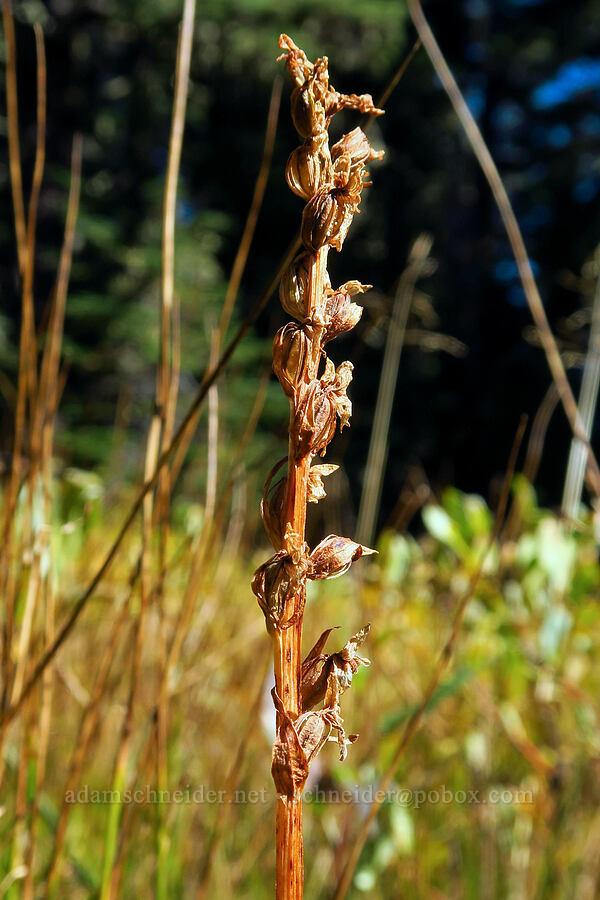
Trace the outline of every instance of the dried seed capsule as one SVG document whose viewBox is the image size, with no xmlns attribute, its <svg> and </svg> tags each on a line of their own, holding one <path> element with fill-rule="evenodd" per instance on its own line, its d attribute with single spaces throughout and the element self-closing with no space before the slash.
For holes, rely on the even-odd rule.
<svg viewBox="0 0 600 900">
<path fill-rule="evenodd" d="M 306 139 L 321 133 L 325 130 L 325 116 L 322 104 L 317 101 L 312 86 L 308 83 L 293 89 L 291 97 L 291 114 L 294 125 L 299 134 Z"/>
<path fill-rule="evenodd" d="M 310 326 L 305 326 L 289 323 L 277 331 L 273 345 L 273 369 L 281 385 L 284 392 L 288 398 L 293 398 L 299 384 L 303 382 L 305 378 L 311 351 L 311 339 L 308 333 Z"/>
<path fill-rule="evenodd" d="M 322 455 L 335 433 L 336 421 L 336 409 L 335 402 L 324 389 L 320 380 L 314 380 L 306 387 L 301 389 L 297 405 L 297 410 L 293 427 L 293 442 L 296 449 L 296 458 L 301 459 L 309 453 L 316 454 L 320 451 Z"/>
<path fill-rule="evenodd" d="M 310 555 L 307 576 L 312 580 L 317 580 L 337 577 L 345 573 L 350 567 L 351 563 L 364 555 L 369 555 L 377 552 L 349 539 L 334 535 L 330 535 L 320 542 Z"/>
<path fill-rule="evenodd" d="M 287 460 L 285 456 L 271 469 L 266 478 L 261 501 L 261 514 L 266 531 L 276 551 L 284 548 L 284 533 L 283 510 L 287 481 L 285 477 L 280 479 L 273 485 L 273 478 Z"/>
<path fill-rule="evenodd" d="M 314 255 L 309 252 L 304 252 L 295 258 L 285 272 L 280 282 L 279 289 L 279 295 L 282 306 L 287 313 L 300 320 L 305 319 L 307 314 L 307 296 L 310 267 L 314 261 Z"/>
<path fill-rule="evenodd" d="M 373 160 L 378 160 L 382 159 L 384 155 L 384 151 L 374 151 L 361 128 L 357 127 L 352 131 L 345 135 L 335 144 L 331 148 L 331 157 L 333 161 L 343 155 L 349 157 L 353 166 L 360 162 L 365 164 Z"/>
<path fill-rule="evenodd" d="M 287 552 L 282 549 L 256 570 L 252 582 L 252 589 L 265 616 L 268 631 L 274 627 L 282 629 L 291 626 L 302 614 L 305 601 L 305 576 L 307 563 L 305 559 L 295 564 Z"/>
<path fill-rule="evenodd" d="M 346 173 L 349 179 L 345 180 L 345 175 L 338 178 L 339 186 L 332 188 L 328 186 L 321 187 L 304 208 L 301 229 L 301 237 L 306 249 L 316 252 L 322 247 L 328 244 L 340 250 L 353 217 L 359 206 L 362 187 L 362 172 L 359 168 L 355 171 Z"/>
<path fill-rule="evenodd" d="M 360 320 L 363 310 L 358 304 L 351 302 L 351 297 L 349 293 L 338 291 L 328 297 L 325 304 L 325 313 L 326 329 L 322 339 L 323 344 L 351 330 Z"/>
<path fill-rule="evenodd" d="M 316 253 L 319 249 L 328 243 L 332 243 L 338 234 L 343 222 L 343 209 L 337 201 L 334 191 L 328 186 L 324 186 L 317 192 L 307 204 L 303 211 L 301 231 L 301 236 L 303 243 L 307 249 Z"/>
<path fill-rule="evenodd" d="M 271 772 L 278 794 L 289 797 L 297 796 L 301 791 L 306 781 L 309 770 L 309 764 L 305 753 L 301 746 L 295 724 L 285 708 L 274 687 L 271 693 L 275 708 L 279 717 L 279 724 L 277 738 L 273 746 Z"/>
<path fill-rule="evenodd" d="M 286 167 L 286 178 L 288 185 L 292 191 L 303 199 L 307 200 L 311 198 L 321 186 L 329 181 L 331 165 L 326 147 L 327 143 L 327 135 L 324 133 L 318 137 L 307 140 L 304 144 L 293 151 L 288 160 Z"/>
</svg>

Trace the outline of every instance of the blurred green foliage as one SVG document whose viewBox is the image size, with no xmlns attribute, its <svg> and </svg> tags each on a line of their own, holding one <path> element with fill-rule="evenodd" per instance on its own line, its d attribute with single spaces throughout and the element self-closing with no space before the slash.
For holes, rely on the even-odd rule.
<svg viewBox="0 0 600 900">
<path fill-rule="evenodd" d="M 598 525 L 587 513 L 575 529 L 539 506 L 532 486 L 517 475 L 507 523 L 493 547 L 468 607 L 453 661 L 434 692 L 422 724 L 395 770 L 391 790 L 363 851 L 350 894 L 351 898 L 436 897 L 534 897 L 550 900 L 593 895 L 600 882 L 593 836 L 598 833 L 599 674 L 596 662 L 600 648 Z M 344 624 L 329 640 L 333 650 L 368 620 L 373 627 L 365 650 L 373 666 L 360 670 L 342 705 L 346 727 L 361 734 L 342 765 L 334 748 L 325 747 L 312 767 L 305 807 L 306 896 L 327 898 L 367 805 L 391 760 L 407 719 L 419 706 L 453 622 L 455 611 L 491 538 L 493 513 L 481 498 L 451 489 L 423 511 L 424 535 L 420 539 L 387 531 L 380 538 L 377 555 L 353 566 L 353 577 L 313 583 L 305 617 L 307 647 L 326 626 Z M 170 896 L 194 897 L 213 828 L 219 828 L 219 846 L 212 865 L 208 895 L 265 898 L 272 896 L 274 796 L 268 768 L 273 725 L 267 666 L 270 650 L 262 619 L 248 589 L 252 569 L 265 553 L 256 543 L 250 510 L 241 510 L 246 525 L 234 546 L 229 536 L 208 562 L 195 613 L 170 688 L 169 785 L 185 798 L 168 806 Z M 134 535 L 62 653 L 54 700 L 47 782 L 40 800 L 42 813 L 38 849 L 42 872 L 49 851 L 80 714 L 81 696 L 90 690 L 109 630 L 140 546 Z M 108 508 L 104 485 L 97 477 L 71 468 L 56 485 L 52 537 L 55 578 L 68 602 L 87 581 L 114 528 L 115 514 Z M 58 896 L 95 897 L 111 803 L 80 802 L 72 805 Z M 134 601 L 116 654 L 99 724 L 79 785 L 89 798 L 109 785 L 129 677 L 130 629 L 138 609 Z M 136 805 L 126 833 L 122 896 L 147 895 L 153 878 L 155 805 Z M 202 510 L 192 506 L 179 509 L 169 546 L 166 606 L 169 622 L 177 616 L 199 534 Z M 149 637 L 145 644 L 140 703 L 135 724 L 132 767 L 126 785 L 146 791 L 154 789 L 154 768 L 139 768 L 153 713 L 157 647 Z M 0 825 L 0 842 L 7 846 L 13 814 L 16 756 L 8 741 L 9 784 Z M 238 802 L 229 797 L 225 813 L 209 792 L 222 790 L 233 765 Z M 7 873 L 8 851 L 0 855 L 0 883 Z M 251 708 L 261 694 L 260 714 L 252 719 Z"/>
</svg>

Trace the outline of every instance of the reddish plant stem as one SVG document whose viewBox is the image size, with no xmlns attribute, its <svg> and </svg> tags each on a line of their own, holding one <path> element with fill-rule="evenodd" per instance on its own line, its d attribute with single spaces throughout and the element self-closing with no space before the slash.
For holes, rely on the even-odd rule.
<svg viewBox="0 0 600 900">
<path fill-rule="evenodd" d="M 279 796 L 277 800 L 276 829 L 276 900 L 301 900 L 303 893 L 303 862 L 302 795 L 300 791 L 293 797 Z M 302 621 L 302 617 L 290 627 L 274 631 L 274 665 L 276 689 L 288 714 L 293 720 L 302 712 L 300 700 Z M 311 459 L 310 453 L 298 460 L 292 435 L 295 412 L 293 401 L 290 416 L 290 430 L 285 523 L 304 541 L 305 535 L 308 482 Z M 310 271 L 307 308 L 308 318 L 313 318 L 322 303 L 325 283 L 328 246 L 318 251 Z M 313 343 L 313 351 L 308 373 L 310 379 L 317 378 L 321 348 L 321 335 L 316 325 Z"/>
</svg>

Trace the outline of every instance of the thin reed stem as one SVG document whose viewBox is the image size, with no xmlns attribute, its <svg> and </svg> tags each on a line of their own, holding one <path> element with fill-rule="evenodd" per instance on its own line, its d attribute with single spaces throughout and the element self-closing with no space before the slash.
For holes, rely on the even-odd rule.
<svg viewBox="0 0 600 900">
<path fill-rule="evenodd" d="M 419 727 L 443 674 L 450 664 L 453 657 L 467 607 L 474 595 L 488 557 L 499 535 L 504 521 L 517 459 L 527 423 L 527 418 L 523 417 L 517 429 L 509 457 L 491 536 L 485 548 L 467 589 L 461 598 L 455 611 L 451 630 L 420 703 L 407 722 L 392 758 L 379 783 L 377 791 L 353 841 L 347 861 L 333 894 L 333 900 L 343 900 L 349 890 L 356 867 L 359 862 L 361 853 L 373 824 L 385 799 L 387 791 L 395 775 L 401 759 L 409 743 Z"/>
<path fill-rule="evenodd" d="M 588 449 L 586 480 L 594 498 L 600 497 L 600 469 L 586 434 L 573 393 L 568 381 L 560 354 L 549 324 L 520 229 L 506 190 L 495 163 L 478 126 L 458 86 L 424 15 L 420 0 L 408 0 L 409 13 L 436 72 L 451 102 L 489 185 L 501 217 L 512 248 L 521 282 L 531 314 L 537 328 L 542 346 L 565 412 L 573 433 Z"/>
</svg>

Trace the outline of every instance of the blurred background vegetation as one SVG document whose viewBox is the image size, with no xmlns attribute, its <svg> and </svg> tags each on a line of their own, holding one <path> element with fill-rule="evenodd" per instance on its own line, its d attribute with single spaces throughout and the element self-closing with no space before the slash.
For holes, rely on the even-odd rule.
<svg viewBox="0 0 600 900">
<path fill-rule="evenodd" d="M 535 417 L 552 383 L 496 207 L 426 55 L 420 49 L 371 132 L 372 144 L 387 151 L 339 259 L 330 260 L 334 284 L 353 278 L 373 284 L 361 322 L 339 351 L 355 363 L 352 429 L 334 442 L 327 461 L 342 464 L 310 525 L 310 537 L 334 531 L 354 536 L 385 344 L 397 283 L 417 235 L 431 235 L 431 260 L 412 298 L 393 407 L 377 530 L 379 555 L 346 580 L 315 584 L 307 614 L 307 647 L 327 625 L 342 623 L 349 634 L 371 620 L 370 670 L 360 672 L 344 715 L 361 737 L 343 767 L 329 749 L 320 756 L 312 788 L 374 786 L 391 761 L 403 726 L 419 702 L 488 540 L 510 447 L 521 413 Z M 454 664 L 435 691 L 425 722 L 394 775 L 397 788 L 531 792 L 532 802 L 385 805 L 362 853 L 350 895 L 374 897 L 595 898 L 600 888 L 598 649 L 600 643 L 598 525 L 584 505 L 575 525 L 558 517 L 571 433 L 560 408 L 518 466 L 509 519 L 493 546 L 467 613 Z M 47 54 L 48 130 L 35 269 L 35 310 L 41 338 L 62 241 L 73 132 L 83 135 L 83 178 L 62 349 L 66 380 L 57 417 L 48 565 L 60 622 L 97 570 L 142 476 L 158 359 L 161 220 L 181 4 L 178 0 L 32 0 L 15 2 L 21 141 L 26 197 L 35 155 L 36 65 L 32 22 L 43 26 Z M 167 897 L 193 897 L 202 883 L 207 896 L 269 897 L 273 874 L 268 639 L 247 585 L 267 546 L 257 508 L 265 474 L 286 447 L 287 403 L 273 378 L 242 466 L 236 454 L 253 404 L 270 367 L 271 339 L 285 315 L 273 300 L 239 348 L 218 384 L 218 504 L 215 532 L 206 537 L 208 417 L 204 414 L 174 493 L 164 599 L 169 628 L 187 597 L 193 610 L 169 688 L 168 787 L 269 789 L 264 804 L 173 804 L 168 812 Z M 430 0 L 425 11 L 506 182 L 574 391 L 578 394 L 598 274 L 600 167 L 600 1 L 474 0 L 451 4 Z M 198 5 L 177 209 L 175 288 L 181 304 L 180 418 L 199 388 L 259 170 L 280 31 L 287 31 L 310 57 L 327 53 L 335 88 L 379 95 L 416 39 L 402 0 L 214 0 Z M 66 785 L 86 717 L 95 717 L 78 782 L 103 791 L 115 783 L 139 602 L 136 584 L 141 535 L 134 530 L 52 668 L 53 710 L 45 768 L 35 758 L 36 735 L 44 730 L 33 704 L 6 734 L 0 822 L 0 896 L 19 897 L 29 847 L 35 845 L 35 897 L 44 893 Z M 156 831 L 165 826 L 154 807 L 80 804 L 70 807 L 52 897 L 107 897 L 106 859 L 115 860 L 114 896 L 151 895 L 156 876 Z M 297 228 L 301 206 L 284 184 L 285 160 L 297 141 L 289 118 L 285 85 L 269 179 L 229 335 L 267 285 Z M 10 470 L 21 308 L 7 152 L 0 156 L 0 467 Z M 305 814 L 307 897 L 330 897 L 364 810 L 362 804 L 310 803 Z M 150 606 L 125 783 L 154 784 L 154 714 L 157 690 L 159 613 Z M 17 635 L 22 624 L 30 561 L 24 554 L 16 611 Z M 31 666 L 44 646 L 43 627 L 34 619 Z M 7 140 L 5 105 L 0 110 L 0 138 Z M 94 695 L 103 659 L 111 667 Z"/>
</svg>

